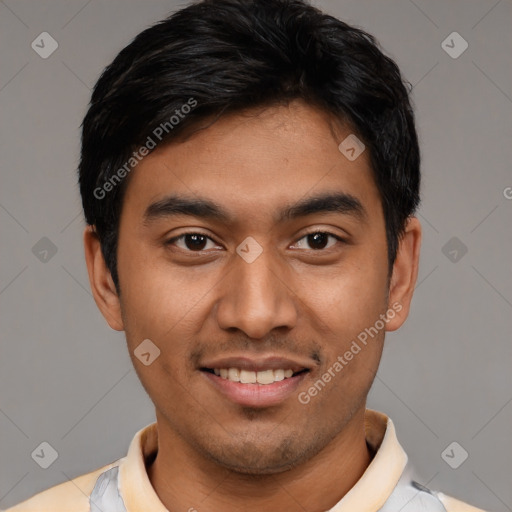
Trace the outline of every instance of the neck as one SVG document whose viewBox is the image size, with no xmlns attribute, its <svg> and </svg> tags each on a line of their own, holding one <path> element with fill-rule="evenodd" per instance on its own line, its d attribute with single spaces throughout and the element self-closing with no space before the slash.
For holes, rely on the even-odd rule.
<svg viewBox="0 0 512 512">
<path fill-rule="evenodd" d="M 209 512 L 224 510 L 228 512 L 242 510 L 249 512 L 258 512 L 262 510 L 281 509 L 293 512 L 318 512 L 330 509 L 354 486 L 369 465 L 372 457 L 367 447 L 364 430 L 364 408 L 361 408 L 351 419 L 344 429 L 322 450 L 302 465 L 281 473 L 266 475 L 249 475 L 233 472 L 197 455 L 192 448 L 184 445 L 183 440 L 157 419 L 159 439 L 157 456 L 147 469 L 150 481 L 161 502 L 170 512 L 179 510 Z"/>
</svg>

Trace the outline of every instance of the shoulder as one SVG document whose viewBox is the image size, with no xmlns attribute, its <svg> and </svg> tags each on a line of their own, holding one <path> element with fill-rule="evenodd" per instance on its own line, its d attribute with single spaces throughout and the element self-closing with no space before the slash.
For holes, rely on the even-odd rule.
<svg viewBox="0 0 512 512">
<path fill-rule="evenodd" d="M 89 512 L 90 508 L 89 497 L 99 476 L 107 470 L 111 468 L 119 465 L 119 460 L 88 473 L 63 483 L 56 485 L 37 494 L 13 507 L 2 512 Z"/>
<path fill-rule="evenodd" d="M 482 509 L 477 508 L 454 498 L 439 492 L 440 493 L 436 493 L 439 500 L 441 501 L 447 512 L 487 512 Z"/>
</svg>

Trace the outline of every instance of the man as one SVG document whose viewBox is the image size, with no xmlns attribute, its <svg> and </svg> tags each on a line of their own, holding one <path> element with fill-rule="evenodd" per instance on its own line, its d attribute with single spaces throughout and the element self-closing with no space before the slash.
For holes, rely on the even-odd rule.
<svg viewBox="0 0 512 512">
<path fill-rule="evenodd" d="M 92 292 L 102 314 L 113 329 L 125 331 L 130 355 L 141 382 L 155 405 L 157 422 L 136 433 L 126 457 L 43 492 L 13 508 L 11 512 L 270 511 L 458 512 L 479 510 L 418 483 L 397 440 L 393 423 L 385 414 L 366 409 L 366 400 L 381 358 L 385 332 L 396 330 L 406 321 L 417 276 L 422 229 L 414 213 L 419 203 L 420 161 L 414 118 L 407 91 L 396 64 L 379 50 L 373 37 L 325 14 L 300 0 L 208 0 L 191 5 L 142 33 L 117 56 L 98 81 L 84 122 L 79 180 L 87 226 L 84 233 L 85 254 Z"/>
</svg>

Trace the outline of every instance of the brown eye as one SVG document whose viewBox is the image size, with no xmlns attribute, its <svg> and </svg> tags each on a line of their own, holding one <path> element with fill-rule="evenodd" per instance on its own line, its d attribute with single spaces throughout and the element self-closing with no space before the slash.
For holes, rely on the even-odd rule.
<svg viewBox="0 0 512 512">
<path fill-rule="evenodd" d="M 307 235 L 308 242 L 313 249 L 324 249 L 328 242 L 328 239 L 329 235 L 325 233 L 315 233 L 313 234 Z"/>
<path fill-rule="evenodd" d="M 198 233 L 186 233 L 179 236 L 173 238 L 167 241 L 165 245 L 174 245 L 186 251 L 193 252 L 200 252 L 207 248 L 208 242 L 211 242 L 212 246 L 216 248 L 216 246 L 212 239 L 204 234 Z"/>
<path fill-rule="evenodd" d="M 207 241 L 207 237 L 203 235 L 195 234 L 185 235 L 184 240 L 185 240 L 185 244 L 188 249 L 195 250 L 200 250 L 204 249 Z"/>
<path fill-rule="evenodd" d="M 320 250 L 327 249 L 339 242 L 343 242 L 343 239 L 331 233 L 327 232 L 314 232 L 308 234 L 303 237 L 297 242 L 296 247 L 309 249 L 316 250 Z M 332 242 L 328 241 L 333 238 Z"/>
</svg>

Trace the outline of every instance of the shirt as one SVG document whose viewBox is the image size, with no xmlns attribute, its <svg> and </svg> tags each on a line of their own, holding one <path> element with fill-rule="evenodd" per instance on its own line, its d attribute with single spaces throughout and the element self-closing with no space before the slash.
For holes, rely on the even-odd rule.
<svg viewBox="0 0 512 512">
<path fill-rule="evenodd" d="M 131 442 L 126 456 L 89 473 L 50 488 L 9 509 L 4 512 L 169 512 L 160 501 L 149 480 L 146 469 L 146 461 L 153 460 L 158 448 L 157 424 L 153 423 L 138 431 Z M 371 462 L 361 477 L 345 496 L 327 512 L 485 512 L 443 493 L 433 491 L 416 482 L 408 457 L 398 441 L 392 420 L 382 413 L 367 408 L 365 412 L 365 429 L 366 441 L 375 454 Z"/>
</svg>

